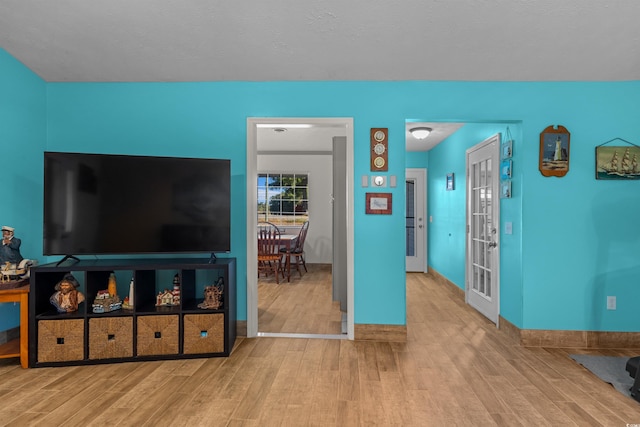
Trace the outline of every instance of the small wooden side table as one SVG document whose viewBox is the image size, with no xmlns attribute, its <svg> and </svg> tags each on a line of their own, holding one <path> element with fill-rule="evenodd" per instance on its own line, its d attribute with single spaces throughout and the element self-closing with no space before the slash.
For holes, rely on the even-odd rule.
<svg viewBox="0 0 640 427">
<path fill-rule="evenodd" d="M 0 303 L 11 302 L 20 302 L 20 337 L 5 344 L 0 345 L 0 358 L 5 358 L 20 357 L 20 361 L 22 368 L 28 368 L 28 301 L 30 285 L 26 285 L 18 288 L 0 290 Z"/>
</svg>

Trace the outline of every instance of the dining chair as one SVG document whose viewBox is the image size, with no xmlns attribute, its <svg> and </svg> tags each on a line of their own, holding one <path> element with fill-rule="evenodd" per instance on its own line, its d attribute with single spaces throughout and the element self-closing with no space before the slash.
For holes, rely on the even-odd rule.
<svg viewBox="0 0 640 427">
<path fill-rule="evenodd" d="M 302 264 L 306 273 L 308 271 L 306 265 L 305 259 L 304 246 L 309 225 L 309 221 L 305 221 L 300 230 L 297 238 L 293 247 L 289 249 L 285 248 L 280 249 L 281 254 L 286 257 L 287 273 L 287 278 L 290 282 L 291 257 L 295 258 L 296 269 L 302 278 L 302 273 L 300 267 Z"/>
<path fill-rule="evenodd" d="M 275 275 L 276 281 L 279 285 L 279 274 L 281 273 L 284 279 L 284 269 L 282 268 L 281 257 L 279 250 L 281 245 L 280 232 L 277 226 L 271 223 L 263 222 L 258 224 L 258 278 L 261 271 L 268 275 L 272 270 Z"/>
</svg>

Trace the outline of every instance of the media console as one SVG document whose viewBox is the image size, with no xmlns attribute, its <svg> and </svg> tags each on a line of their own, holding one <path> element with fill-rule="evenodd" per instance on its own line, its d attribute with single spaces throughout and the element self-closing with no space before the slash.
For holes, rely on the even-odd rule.
<svg viewBox="0 0 640 427">
<path fill-rule="evenodd" d="M 29 367 L 60 366 L 134 361 L 229 356 L 236 340 L 236 258 L 218 258 L 214 260 L 194 258 L 157 259 L 115 259 L 83 260 L 58 265 L 54 263 L 32 267 L 30 271 L 31 294 L 29 300 Z M 86 297 L 76 312 L 59 313 L 49 300 L 58 282 L 70 272 L 80 284 L 78 289 Z M 128 296 L 132 277 L 134 284 L 134 303 L 131 310 L 121 309 L 104 313 L 93 313 L 92 304 L 98 292 L 107 289 L 110 274 L 115 273 L 119 298 Z M 197 306 L 204 301 L 204 287 L 222 283 L 222 306 L 218 309 L 202 309 Z M 158 295 L 173 288 L 176 275 L 179 279 L 180 303 L 168 306 L 156 306 Z"/>
</svg>

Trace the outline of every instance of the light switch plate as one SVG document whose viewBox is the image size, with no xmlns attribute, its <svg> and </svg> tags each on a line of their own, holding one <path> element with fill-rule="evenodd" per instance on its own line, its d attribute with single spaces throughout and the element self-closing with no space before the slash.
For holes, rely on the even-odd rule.
<svg viewBox="0 0 640 427">
<path fill-rule="evenodd" d="M 505 234 L 510 235 L 511 235 L 513 231 L 512 228 L 512 222 L 505 222 Z"/>
</svg>

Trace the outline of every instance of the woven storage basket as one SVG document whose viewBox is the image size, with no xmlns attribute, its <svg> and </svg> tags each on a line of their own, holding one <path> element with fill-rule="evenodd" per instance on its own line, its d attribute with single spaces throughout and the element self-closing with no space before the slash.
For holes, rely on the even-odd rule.
<svg viewBox="0 0 640 427">
<path fill-rule="evenodd" d="M 137 356 L 178 354 L 179 348 L 179 319 L 178 315 L 152 315 L 137 317 Z"/>
<path fill-rule="evenodd" d="M 90 318 L 89 323 L 89 359 L 121 358 L 133 356 L 133 321 L 132 317 L 107 317 L 103 318 Z"/>
<path fill-rule="evenodd" d="M 224 314 L 220 313 L 214 313 L 212 314 L 188 314 L 184 316 L 184 350 L 184 354 L 214 353 L 224 352 Z"/>
<path fill-rule="evenodd" d="M 84 359 L 84 319 L 67 319 L 65 320 L 42 320 L 38 322 L 38 362 L 52 362 L 75 361 Z"/>
</svg>

